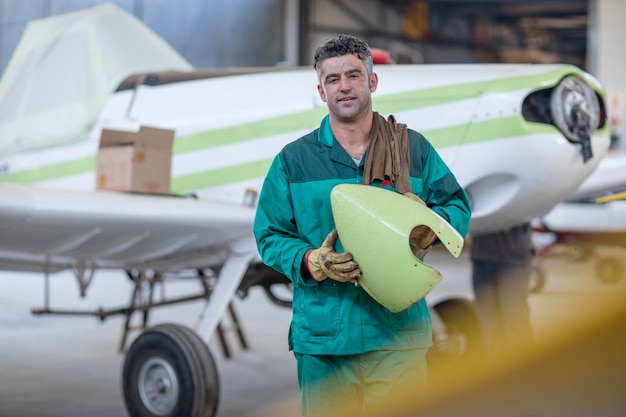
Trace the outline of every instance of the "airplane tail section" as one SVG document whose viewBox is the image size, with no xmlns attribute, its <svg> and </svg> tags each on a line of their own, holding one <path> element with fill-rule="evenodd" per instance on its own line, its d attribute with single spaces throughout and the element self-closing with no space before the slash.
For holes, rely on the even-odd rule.
<svg viewBox="0 0 626 417">
<path fill-rule="evenodd" d="M 136 18 L 111 3 L 94 8 L 32 21 L 28 24 L 0 81 L 0 157 L 26 150 L 73 143 L 85 137 L 90 130 L 108 97 L 128 75 L 143 72 L 169 70 L 191 70 L 192 66 L 162 39 Z"/>
</svg>

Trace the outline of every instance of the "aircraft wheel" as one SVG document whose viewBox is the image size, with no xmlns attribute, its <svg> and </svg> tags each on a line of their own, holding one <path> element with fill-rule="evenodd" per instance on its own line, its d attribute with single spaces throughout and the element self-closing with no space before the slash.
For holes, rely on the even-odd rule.
<svg viewBox="0 0 626 417">
<path fill-rule="evenodd" d="M 480 360 L 483 356 L 483 346 L 479 320 L 472 301 L 461 299 L 446 299 L 434 305 L 433 309 L 441 319 L 445 327 L 445 336 L 443 346 L 433 346 L 433 365 L 438 366 L 452 367 L 459 361 Z"/>
<path fill-rule="evenodd" d="M 614 284 L 620 281 L 623 277 L 624 273 L 624 269 L 622 264 L 619 259 L 605 257 L 607 258 L 599 258 L 595 266 L 595 272 L 598 279 L 602 282 L 606 284 Z"/>
<path fill-rule="evenodd" d="M 126 356 L 123 366 L 122 384 L 125 404 L 130 417 L 160 417 L 164 416 L 191 417 L 212 417 L 216 414 L 219 398 L 219 378 L 214 360 L 206 344 L 191 330 L 184 326 L 173 324 L 161 324 L 144 331 L 132 344 Z"/>
<path fill-rule="evenodd" d="M 541 292 L 545 285 L 546 280 L 545 275 L 541 267 L 538 266 L 534 266 L 531 272 L 529 289 L 530 293 L 536 294 Z"/>
</svg>

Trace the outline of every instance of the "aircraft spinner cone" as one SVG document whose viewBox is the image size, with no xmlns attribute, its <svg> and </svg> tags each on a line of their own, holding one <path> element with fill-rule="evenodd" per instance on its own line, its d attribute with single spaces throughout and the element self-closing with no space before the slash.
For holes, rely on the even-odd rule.
<svg viewBox="0 0 626 417">
<path fill-rule="evenodd" d="M 359 283 L 366 292 L 379 303 L 392 312 L 399 312 L 408 308 L 426 296 L 442 279 L 440 272 L 416 258 L 410 248 L 409 237 L 413 228 L 420 225 L 425 225 L 432 229 L 449 252 L 456 257 L 460 256 L 464 239 L 449 223 L 436 213 L 423 205 L 407 197 L 392 191 L 370 186 L 351 184 L 342 184 L 334 187 L 331 193 L 331 203 L 333 215 L 339 237 L 345 250 L 352 253 L 362 272 Z"/>
</svg>

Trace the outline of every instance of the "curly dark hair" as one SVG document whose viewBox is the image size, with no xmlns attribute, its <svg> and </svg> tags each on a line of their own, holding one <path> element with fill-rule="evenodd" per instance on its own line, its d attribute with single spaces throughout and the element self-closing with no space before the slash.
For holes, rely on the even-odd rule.
<svg viewBox="0 0 626 417">
<path fill-rule="evenodd" d="M 343 56 L 349 54 L 354 54 L 363 61 L 367 70 L 369 76 L 373 71 L 373 62 L 370 49 L 367 43 L 352 35 L 343 34 L 327 40 L 326 43 L 316 49 L 314 56 L 314 61 L 313 65 L 318 75 L 318 79 L 321 78 L 322 63 L 325 59 Z"/>
</svg>

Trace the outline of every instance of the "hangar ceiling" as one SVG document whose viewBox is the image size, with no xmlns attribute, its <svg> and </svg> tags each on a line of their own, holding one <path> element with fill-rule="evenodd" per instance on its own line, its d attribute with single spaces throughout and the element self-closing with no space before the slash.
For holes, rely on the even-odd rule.
<svg viewBox="0 0 626 417">
<path fill-rule="evenodd" d="M 431 0 L 426 2 L 430 15 L 442 22 L 458 19 L 465 21 L 473 26 L 474 37 L 471 41 L 473 46 L 484 50 L 488 57 L 490 53 L 496 53 L 495 59 L 508 61 L 523 60 L 524 51 L 535 54 L 538 60 L 552 60 L 554 55 L 559 55 L 564 58 L 584 57 L 586 53 L 587 35 L 587 0 Z M 445 42 L 446 34 L 445 30 L 434 22 L 430 34 L 434 40 L 440 39 Z M 415 2 L 410 0 L 379 0 L 405 9 Z"/>
<path fill-rule="evenodd" d="M 476 62 L 564 62 L 584 66 L 587 52 L 588 0 L 375 0 L 381 7 L 392 9 L 404 17 L 404 26 L 401 32 L 384 31 L 379 27 L 364 25 L 362 35 L 376 37 L 387 37 L 391 39 L 424 44 L 469 48 Z M 331 4 L 354 16 L 358 20 L 367 21 L 354 3 L 346 0 L 326 0 Z"/>
</svg>

